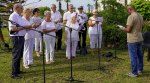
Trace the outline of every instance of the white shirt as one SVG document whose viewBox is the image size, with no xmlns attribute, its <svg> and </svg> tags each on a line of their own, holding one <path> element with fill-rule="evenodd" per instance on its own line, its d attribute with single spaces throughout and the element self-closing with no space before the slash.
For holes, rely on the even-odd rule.
<svg viewBox="0 0 150 83">
<path fill-rule="evenodd" d="M 87 15 L 82 12 L 83 13 L 79 13 L 78 11 L 79 23 L 82 24 L 86 23 L 86 22 L 88 19 Z"/>
<path fill-rule="evenodd" d="M 96 20 L 100 22 L 98 24 L 98 28 L 97 29 L 97 24 L 96 24 L 92 27 L 90 26 L 88 30 L 88 33 L 91 34 L 102 34 L 102 29 L 101 25 L 103 21 L 103 17 L 97 17 L 97 19 L 93 18 L 94 17 L 90 17 L 90 21 L 91 19 L 93 24 L 94 22 L 95 24 Z"/>
<path fill-rule="evenodd" d="M 55 12 L 51 11 L 51 20 L 54 22 L 56 22 L 60 20 L 61 18 L 62 20 L 62 16 L 60 12 L 58 11 Z M 55 24 L 55 25 L 58 31 L 59 30 L 60 30 L 62 26 L 61 27 L 62 23 L 57 23 L 59 24 Z"/>
<path fill-rule="evenodd" d="M 22 20 L 22 15 L 21 17 L 18 13 L 14 12 L 10 15 L 9 20 L 13 21 L 17 23 L 21 26 L 25 26 L 24 23 L 23 18 Z M 24 36 L 26 32 L 26 30 L 22 30 L 20 31 L 16 34 L 10 34 L 10 36 Z M 13 25 L 11 22 L 7 22 L 9 23 L 9 30 L 10 32 L 12 28 L 16 26 L 17 25 Z M 18 26 L 18 28 L 19 28 L 19 27 Z"/>
<path fill-rule="evenodd" d="M 35 34 L 33 30 L 27 30 L 26 29 L 25 40 L 30 39 L 35 37 Z M 24 25 L 29 26 L 33 24 L 33 23 L 32 19 L 28 20 L 24 17 L 22 17 L 24 21 Z"/>
<path fill-rule="evenodd" d="M 78 30 L 79 30 L 79 25 L 77 21 L 75 24 L 73 24 L 70 22 L 69 22 L 65 25 L 71 28 L 73 28 L 71 33 L 71 37 L 72 41 L 79 41 L 79 38 L 78 31 L 75 31 Z M 71 41 L 70 40 L 70 33 L 69 28 L 66 27 L 65 30 L 67 33 L 67 40 Z M 74 28 L 75 30 L 73 30 Z"/>
<path fill-rule="evenodd" d="M 69 11 L 67 12 L 65 12 L 63 18 L 63 20 L 67 20 L 67 22 L 71 21 L 71 14 L 73 14 Z"/>
<path fill-rule="evenodd" d="M 43 29 L 49 30 L 56 29 L 54 22 L 47 22 L 44 20 L 41 25 L 42 26 L 42 30 Z M 54 36 L 56 36 L 56 33 L 54 32 L 48 32 L 50 33 L 46 33 Z M 45 38 L 50 37 L 49 35 L 44 34 L 44 36 Z"/>
<path fill-rule="evenodd" d="M 42 22 L 42 19 L 39 17 L 32 17 L 32 19 L 33 23 L 37 24 L 41 24 Z M 40 33 L 35 31 L 35 37 L 37 38 L 42 35 Z M 39 27 L 34 30 L 42 31 L 42 29 L 41 25 Z"/>
</svg>

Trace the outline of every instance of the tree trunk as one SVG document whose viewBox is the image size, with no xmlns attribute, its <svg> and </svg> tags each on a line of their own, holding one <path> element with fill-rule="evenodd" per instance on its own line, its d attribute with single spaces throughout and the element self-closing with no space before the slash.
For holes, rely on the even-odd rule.
<svg viewBox="0 0 150 83">
<path fill-rule="evenodd" d="M 98 9 L 98 1 L 96 0 L 95 5 L 95 9 Z"/>
<path fill-rule="evenodd" d="M 125 1 L 125 7 L 127 5 L 128 1 L 126 0 Z"/>
<path fill-rule="evenodd" d="M 62 8 L 61 10 L 61 1 L 59 1 L 59 10 L 61 13 Z"/>
<path fill-rule="evenodd" d="M 69 9 L 68 6 L 69 6 L 68 2 L 66 2 L 67 4 L 67 11 Z"/>
</svg>

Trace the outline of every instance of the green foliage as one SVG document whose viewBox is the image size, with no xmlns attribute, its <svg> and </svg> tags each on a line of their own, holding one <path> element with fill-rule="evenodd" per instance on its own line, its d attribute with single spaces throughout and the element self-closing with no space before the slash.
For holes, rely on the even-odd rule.
<svg viewBox="0 0 150 83">
<path fill-rule="evenodd" d="M 150 20 L 150 1 L 142 0 L 132 0 L 131 4 L 135 6 L 137 10 L 137 12 L 138 12 L 143 16 L 144 20 Z"/>
<path fill-rule="evenodd" d="M 106 47 L 109 44 L 114 45 L 115 41 L 114 43 L 114 39 L 116 42 L 117 45 L 118 43 L 118 48 L 126 48 L 126 33 L 123 32 L 119 30 L 118 29 L 116 26 L 117 24 L 124 25 L 125 25 L 127 17 L 127 12 L 125 7 L 121 4 L 117 2 L 115 1 L 117 0 L 108 0 L 104 1 L 106 2 L 102 1 L 103 5 L 104 3 L 106 7 L 104 8 L 106 9 L 100 12 L 99 11 L 99 15 L 103 17 L 104 19 L 103 26 L 102 24 L 103 28 L 103 40 Z"/>
<path fill-rule="evenodd" d="M 51 10 L 50 9 L 49 7 L 42 7 L 38 8 L 40 9 L 40 17 L 43 17 L 44 16 L 44 12 L 47 10 Z"/>
</svg>

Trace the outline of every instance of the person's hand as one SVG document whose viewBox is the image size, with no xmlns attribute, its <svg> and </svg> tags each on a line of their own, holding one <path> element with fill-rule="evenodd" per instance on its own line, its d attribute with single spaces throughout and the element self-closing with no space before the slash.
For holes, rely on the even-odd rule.
<svg viewBox="0 0 150 83">
<path fill-rule="evenodd" d="M 121 25 L 116 25 L 122 30 L 126 29 L 125 28 L 125 27 Z"/>
</svg>

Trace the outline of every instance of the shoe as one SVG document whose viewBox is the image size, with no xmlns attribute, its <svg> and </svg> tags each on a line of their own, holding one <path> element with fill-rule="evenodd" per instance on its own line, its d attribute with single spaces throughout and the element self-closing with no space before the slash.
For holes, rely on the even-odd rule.
<svg viewBox="0 0 150 83">
<path fill-rule="evenodd" d="M 11 78 L 14 79 L 19 79 L 22 78 L 18 75 L 12 75 Z"/>
<path fill-rule="evenodd" d="M 132 73 L 128 73 L 127 76 L 130 77 L 137 77 L 139 76 Z"/>
<path fill-rule="evenodd" d="M 27 70 L 29 67 L 28 65 L 24 65 L 24 66 Z"/>
<path fill-rule="evenodd" d="M 143 74 L 143 71 L 138 71 L 138 74 L 141 75 Z"/>
<path fill-rule="evenodd" d="M 50 64 L 52 62 L 47 61 L 46 64 Z"/>
</svg>

